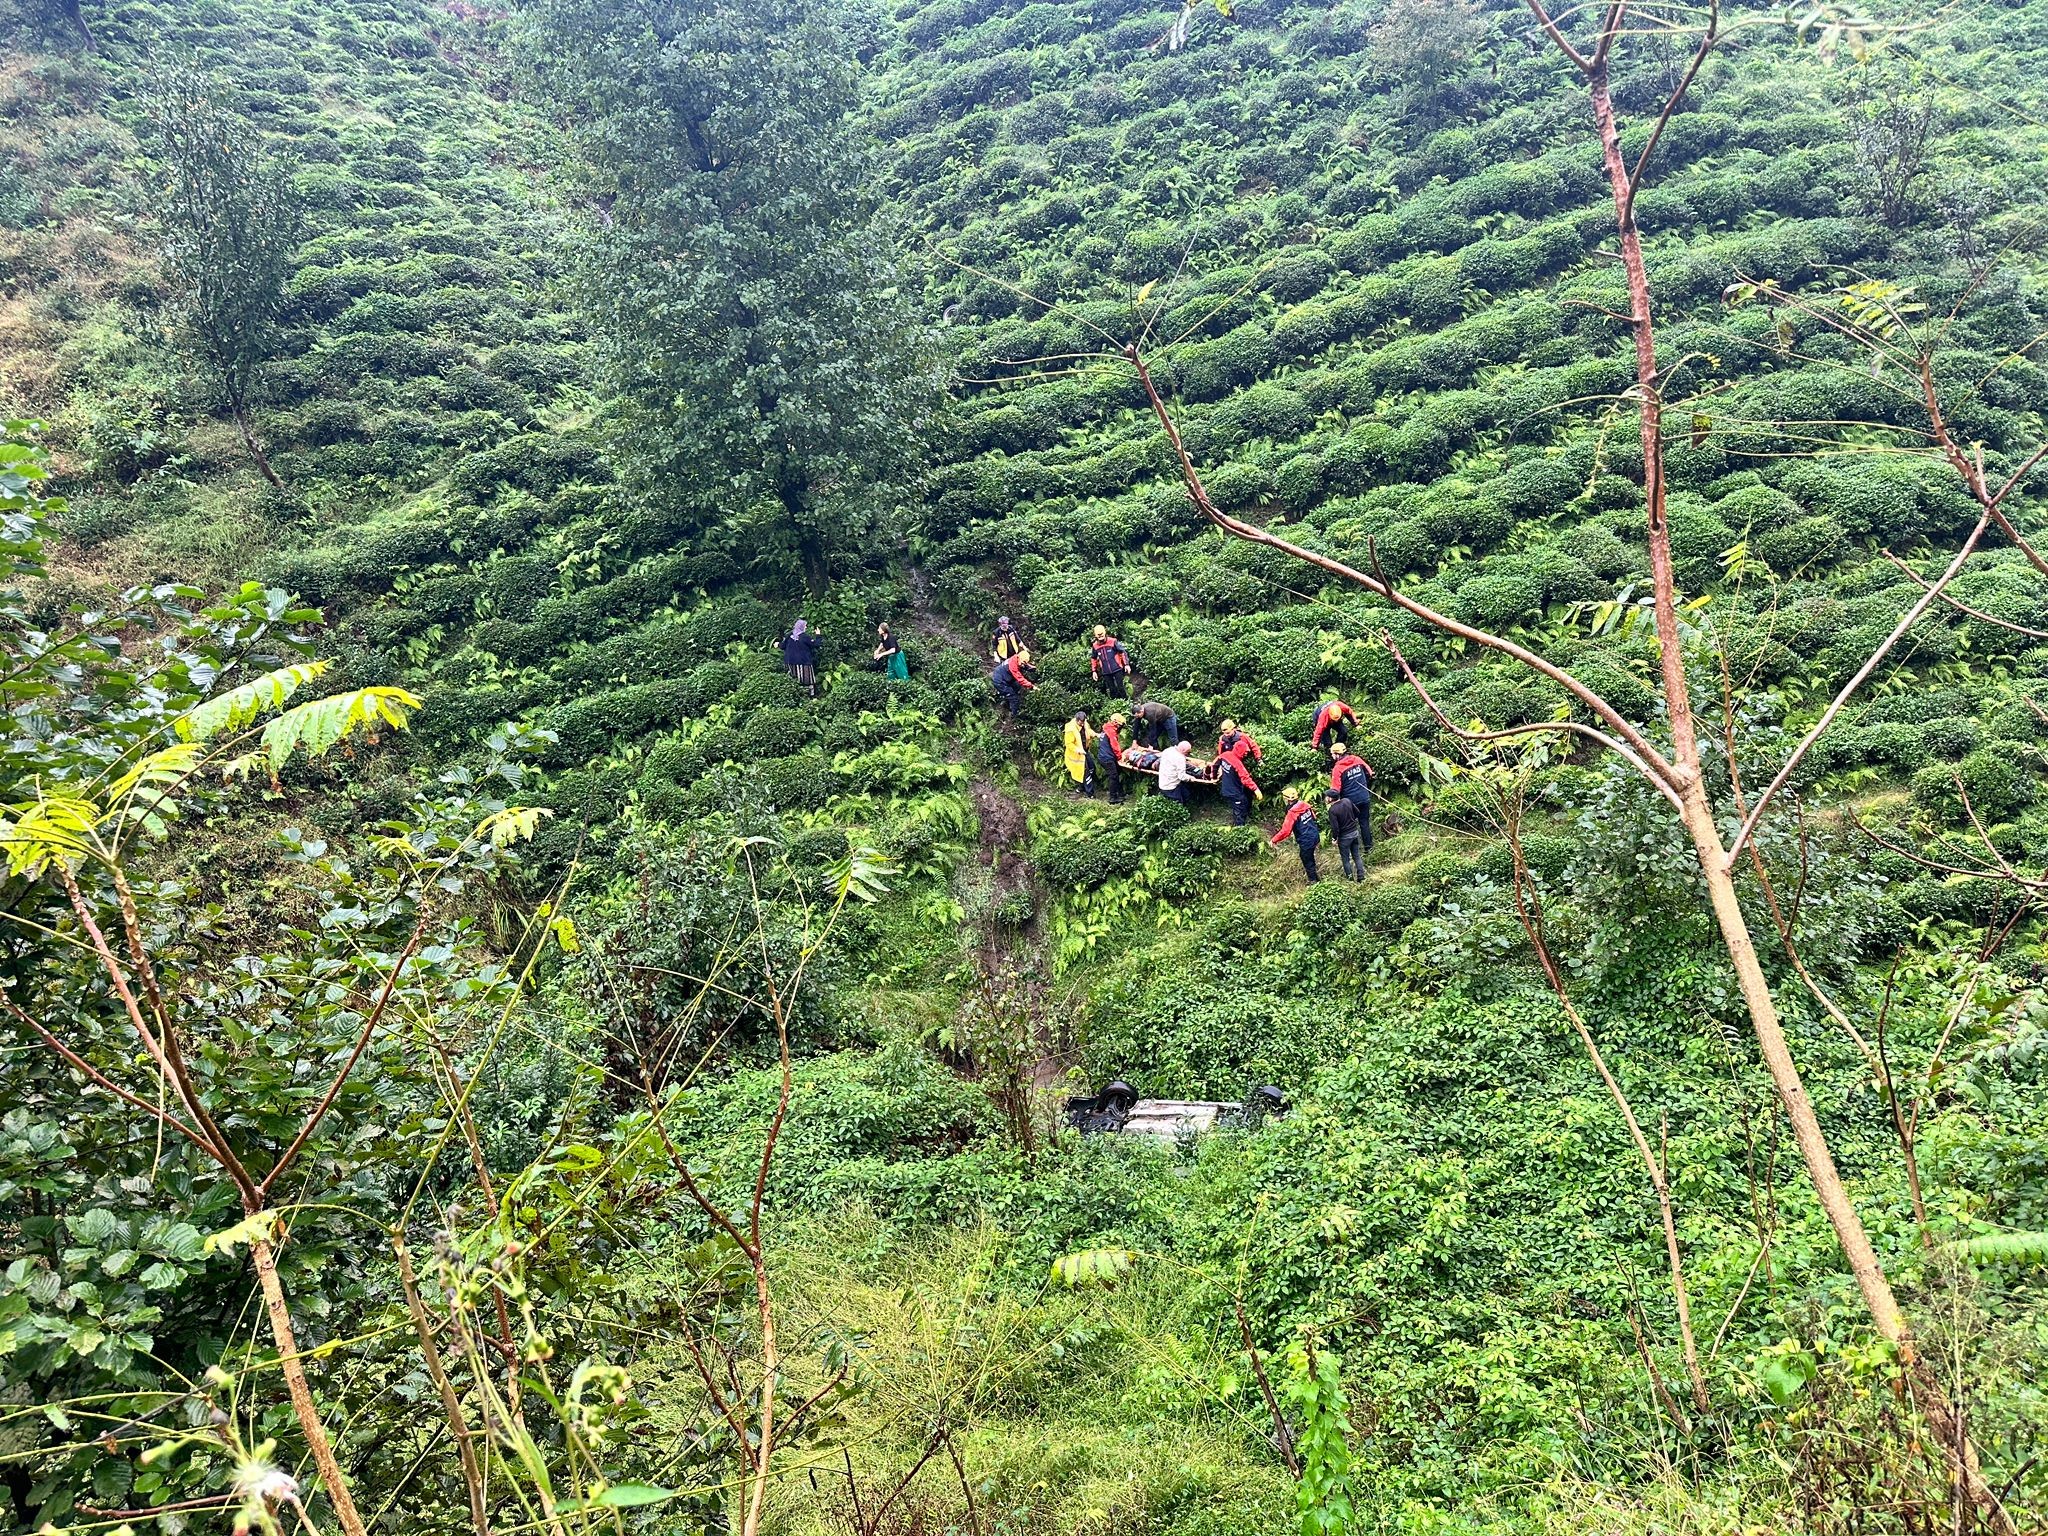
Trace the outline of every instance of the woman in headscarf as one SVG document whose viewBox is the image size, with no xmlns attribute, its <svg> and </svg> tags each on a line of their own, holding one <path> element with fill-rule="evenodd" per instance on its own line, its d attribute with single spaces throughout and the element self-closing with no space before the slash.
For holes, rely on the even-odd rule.
<svg viewBox="0 0 2048 1536">
<path fill-rule="evenodd" d="M 781 652 L 786 670 L 808 693 L 811 698 L 817 698 L 816 667 L 820 636 L 808 629 L 805 619 L 798 617 L 790 632 L 781 642 Z"/>
</svg>

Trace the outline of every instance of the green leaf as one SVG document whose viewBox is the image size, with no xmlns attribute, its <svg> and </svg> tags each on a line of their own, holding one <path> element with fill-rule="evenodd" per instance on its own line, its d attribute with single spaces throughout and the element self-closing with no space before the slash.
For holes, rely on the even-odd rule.
<svg viewBox="0 0 2048 1536">
<path fill-rule="evenodd" d="M 1980 1235 L 1951 1244 L 1952 1249 L 1965 1258 L 1979 1263 L 2025 1265 L 2048 1264 L 2048 1232 L 2004 1231 Z"/>
<path fill-rule="evenodd" d="M 1812 1380 L 1817 1370 L 1817 1364 L 1810 1356 L 1802 1352 L 1775 1354 L 1765 1361 L 1760 1372 L 1762 1383 L 1775 1404 L 1781 1409 L 1789 1406 Z"/>
<path fill-rule="evenodd" d="M 539 807 L 508 807 L 493 813 L 477 826 L 474 836 L 494 847 L 505 847 L 515 842 L 529 840 L 535 835 L 542 820 L 553 817 L 554 811 Z"/>
<path fill-rule="evenodd" d="M 613 1485 L 596 1494 L 590 1501 L 593 1507 L 622 1509 L 641 1507 L 666 1501 L 677 1496 L 674 1491 L 652 1485 L 631 1483 Z"/>
<path fill-rule="evenodd" d="M 350 734 L 372 731 L 381 724 L 400 731 L 421 702 L 416 695 L 399 687 L 370 687 L 309 702 L 283 713 L 265 728 L 262 739 L 263 750 L 273 771 L 283 766 L 300 747 L 317 759 Z"/>
<path fill-rule="evenodd" d="M 280 1215 L 274 1210 L 263 1210 L 226 1229 L 209 1235 L 203 1241 L 203 1251 L 207 1254 L 230 1254 L 240 1245 L 252 1245 L 258 1241 L 270 1241 Z"/>
<path fill-rule="evenodd" d="M 177 719 L 175 729 L 182 742 L 205 742 L 226 731 L 242 729 L 266 712 L 281 708 L 297 690 L 324 675 L 330 664 L 322 659 L 285 666 L 207 700 Z"/>
<path fill-rule="evenodd" d="M 1131 1250 L 1116 1247 L 1073 1252 L 1056 1259 L 1051 1266 L 1052 1277 L 1061 1283 L 1074 1288 L 1093 1286 L 1112 1287 L 1131 1271 L 1138 1255 Z"/>
</svg>

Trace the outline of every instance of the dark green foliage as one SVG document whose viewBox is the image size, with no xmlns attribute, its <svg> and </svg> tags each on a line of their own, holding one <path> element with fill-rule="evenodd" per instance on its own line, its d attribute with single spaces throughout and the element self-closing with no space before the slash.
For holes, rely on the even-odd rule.
<svg viewBox="0 0 2048 1536">
<path fill-rule="evenodd" d="M 1143 852 L 1141 843 L 1127 832 L 1120 830 L 1090 837 L 1057 839 L 1039 846 L 1035 856 L 1039 876 L 1050 890 L 1056 891 L 1081 891 L 1136 869 Z"/>
<path fill-rule="evenodd" d="M 183 330 L 214 378 L 266 476 L 271 472 L 252 436 L 246 412 L 258 368 L 273 355 L 301 232 L 299 203 L 289 166 L 265 154 L 251 125 L 223 102 L 220 84 L 187 65 L 160 68 L 148 83 L 149 144 L 161 168 L 156 209 L 161 223 L 161 260 L 178 299 Z"/>
<path fill-rule="evenodd" d="M 775 507 L 755 538 L 794 546 L 815 589 L 822 587 L 828 556 L 853 555 L 876 521 L 872 487 L 909 465 L 932 384 L 921 328 L 903 299 L 904 271 L 871 226 L 876 214 L 871 146 L 856 118 L 857 90 L 834 19 L 800 4 L 742 10 L 711 0 L 682 0 L 636 16 L 587 0 L 534 0 L 522 10 L 530 53 L 551 94 L 574 107 L 587 198 L 603 200 L 605 217 L 588 221 L 579 236 L 586 300 L 603 341 L 610 380 L 633 410 L 614 449 L 635 468 L 642 495 L 690 498 L 690 488 L 715 478 L 720 507 Z"/>
</svg>

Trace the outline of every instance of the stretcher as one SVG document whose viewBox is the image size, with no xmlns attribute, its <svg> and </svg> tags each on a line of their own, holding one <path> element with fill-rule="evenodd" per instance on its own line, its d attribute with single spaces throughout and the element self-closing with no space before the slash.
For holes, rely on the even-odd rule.
<svg viewBox="0 0 2048 1536">
<path fill-rule="evenodd" d="M 1157 752 L 1133 745 L 1124 748 L 1118 759 L 1120 769 L 1125 772 L 1146 774 L 1157 779 Z M 1219 761 L 1199 759 L 1189 755 L 1187 781 L 1211 785 L 1216 783 L 1220 769 Z M 1140 760 L 1141 755 L 1150 756 L 1149 763 Z"/>
</svg>

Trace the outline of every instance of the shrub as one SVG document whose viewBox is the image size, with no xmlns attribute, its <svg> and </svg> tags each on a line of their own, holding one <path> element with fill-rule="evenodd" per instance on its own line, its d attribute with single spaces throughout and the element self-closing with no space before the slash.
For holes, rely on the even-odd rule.
<svg viewBox="0 0 2048 1536">
<path fill-rule="evenodd" d="M 767 706 L 755 709 L 744 719 L 739 732 L 743 749 L 750 759 L 763 762 L 787 756 L 796 752 L 816 737 L 819 728 L 816 714 L 807 708 Z"/>
<path fill-rule="evenodd" d="M 780 811 L 815 809 L 824 806 L 838 789 L 837 776 L 821 751 L 810 749 L 758 762 L 754 773 L 768 807 Z"/>
<path fill-rule="evenodd" d="M 1259 829 L 1248 826 L 1239 828 L 1212 821 L 1194 821 L 1170 834 L 1166 840 L 1165 851 L 1172 859 L 1236 858 L 1256 854 L 1260 839 Z"/>
<path fill-rule="evenodd" d="M 1847 547 L 1848 540 L 1840 524 L 1830 516 L 1818 515 L 1801 519 L 1789 525 L 1766 532 L 1757 541 L 1758 552 L 1769 566 L 1781 572 L 1796 573 L 1808 567 L 1837 559 Z"/>
<path fill-rule="evenodd" d="M 1454 607 L 1457 616 L 1467 622 L 1495 630 L 1509 628 L 1535 611 L 1541 602 L 1541 588 L 1535 580 L 1522 575 L 1488 575 L 1469 580 L 1458 590 Z"/>
<path fill-rule="evenodd" d="M 741 686 L 743 675 L 738 667 L 726 661 L 712 661 L 694 668 L 683 680 L 685 705 L 691 714 L 701 714 L 711 705 L 729 698 Z"/>
<path fill-rule="evenodd" d="M 1035 851 L 1035 862 L 1045 883 L 1054 890 L 1078 890 L 1092 888 L 1109 879 L 1134 872 L 1143 856 L 1142 844 L 1121 828 L 1090 836 L 1058 838 L 1042 843 Z"/>
<path fill-rule="evenodd" d="M 1959 777 L 1977 818 L 1987 825 L 2008 820 L 2034 801 L 2039 789 L 2031 770 L 2009 750 L 1987 747 L 1969 753 L 1959 765 L 1931 764 L 1913 775 L 1912 790 L 1916 803 L 1953 821 L 1965 816 L 1955 783 Z"/>
<path fill-rule="evenodd" d="M 730 702 L 741 711 L 794 708 L 800 706 L 804 697 L 803 690 L 787 672 L 776 662 L 764 657 L 756 661 L 744 672 L 737 688 L 731 695 Z"/>
<path fill-rule="evenodd" d="M 1325 879 L 1307 889 L 1295 910 L 1294 926 L 1324 946 L 1335 944 L 1363 917 L 1365 903 L 1357 886 L 1348 880 Z"/>
<path fill-rule="evenodd" d="M 1984 732 L 1976 720 L 1965 715 L 1931 721 L 1920 728 L 1920 739 L 1928 755 L 1948 760 L 1962 759 L 1973 752 L 1982 744 Z"/>
<path fill-rule="evenodd" d="M 1132 808 L 1126 818 L 1126 825 L 1135 835 L 1148 840 L 1155 840 L 1169 835 L 1188 825 L 1191 816 L 1188 808 L 1165 795 L 1152 794 L 1142 796 Z"/>
<path fill-rule="evenodd" d="M 1384 885 L 1367 892 L 1359 906 L 1359 922 L 1370 932 L 1389 937 L 1397 935 L 1428 910 L 1430 903 L 1424 891 L 1411 884 Z"/>
</svg>

